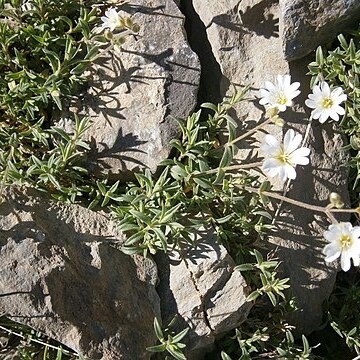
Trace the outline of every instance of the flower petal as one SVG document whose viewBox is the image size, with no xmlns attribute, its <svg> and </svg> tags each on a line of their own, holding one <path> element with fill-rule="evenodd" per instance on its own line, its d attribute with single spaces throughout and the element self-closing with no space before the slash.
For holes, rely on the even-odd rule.
<svg viewBox="0 0 360 360">
<path fill-rule="evenodd" d="M 349 255 L 348 251 L 343 251 L 341 255 L 341 266 L 342 270 L 346 272 L 350 269 L 351 265 L 351 261 L 350 254 Z"/>
</svg>

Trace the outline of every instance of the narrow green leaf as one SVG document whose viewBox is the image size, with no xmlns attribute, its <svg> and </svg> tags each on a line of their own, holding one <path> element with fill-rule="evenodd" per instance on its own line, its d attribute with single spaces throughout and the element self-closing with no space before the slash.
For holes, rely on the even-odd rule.
<svg viewBox="0 0 360 360">
<path fill-rule="evenodd" d="M 165 224 L 172 220 L 173 217 L 178 211 L 181 208 L 182 204 L 180 203 L 178 204 L 172 208 L 166 211 L 164 215 L 160 218 L 159 222 L 162 222 L 160 223 Z"/>
<path fill-rule="evenodd" d="M 153 228 L 152 230 L 153 230 L 157 237 L 160 241 L 162 245 L 162 247 L 165 253 L 167 252 L 167 240 L 165 235 L 161 229 L 157 228 Z"/>
<path fill-rule="evenodd" d="M 223 350 L 221 353 L 221 359 L 224 360 L 232 360 L 230 356 L 225 353 Z"/>
<path fill-rule="evenodd" d="M 203 108 L 207 108 L 213 110 L 215 112 L 217 112 L 218 108 L 217 110 L 217 106 L 211 103 L 206 102 L 206 103 L 201 104 L 202 109 Z"/>
<path fill-rule="evenodd" d="M 240 271 L 245 271 L 254 270 L 255 268 L 253 264 L 241 264 L 236 266 L 235 265 L 234 270 L 238 271 L 242 272 Z"/>
<path fill-rule="evenodd" d="M 151 346 L 146 348 L 147 351 L 152 352 L 162 352 L 166 350 L 166 344 L 159 344 L 161 345 Z"/>
<path fill-rule="evenodd" d="M 173 337 L 173 342 L 176 343 L 180 341 L 185 337 L 189 330 L 189 328 L 187 328 L 183 330 L 179 333 Z"/>
<path fill-rule="evenodd" d="M 161 326 L 157 318 L 155 316 L 154 321 L 154 325 L 153 323 L 155 333 L 157 337 L 160 341 L 164 339 L 164 336 L 162 331 Z"/>
<path fill-rule="evenodd" d="M 248 302 L 254 301 L 262 294 L 257 290 L 254 291 L 250 294 L 249 295 L 246 300 Z"/>
<path fill-rule="evenodd" d="M 219 165 L 219 168 L 223 168 L 229 166 L 233 159 L 233 156 L 231 147 L 227 146 L 225 146 L 224 152 Z"/>
</svg>

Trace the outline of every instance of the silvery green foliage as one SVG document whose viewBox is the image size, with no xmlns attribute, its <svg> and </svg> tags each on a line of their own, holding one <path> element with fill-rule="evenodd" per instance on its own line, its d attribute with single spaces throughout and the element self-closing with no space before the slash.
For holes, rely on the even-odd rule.
<svg viewBox="0 0 360 360">
<path fill-rule="evenodd" d="M 170 354 L 174 359 L 179 360 L 186 360 L 186 358 L 182 351 L 186 346 L 186 345 L 180 342 L 186 335 L 189 329 L 190 328 L 186 328 L 177 334 L 172 334 L 171 327 L 176 319 L 175 317 L 163 331 L 157 317 L 154 320 L 154 330 L 157 338 L 160 343 L 159 345 L 152 346 L 147 348 L 148 351 L 153 352 L 165 352 Z"/>
<path fill-rule="evenodd" d="M 161 250 L 166 252 L 184 244 L 192 245 L 195 239 L 192 235 L 199 226 L 210 225 L 214 228 L 218 236 L 232 251 L 234 256 L 241 260 L 245 248 L 250 247 L 255 238 L 263 233 L 268 226 L 263 219 L 271 216 L 264 210 L 260 196 L 243 190 L 239 184 L 258 184 L 258 178 L 240 170 L 236 175 L 227 170 L 234 156 L 238 149 L 232 141 L 236 133 L 236 122 L 230 117 L 229 112 L 235 104 L 243 99 L 244 91 L 236 91 L 233 97 L 218 105 L 204 104 L 203 108 L 211 109 L 206 121 L 202 117 L 202 109 L 194 113 L 185 120 L 177 119 L 182 132 L 182 138 L 171 141 L 176 152 L 172 159 L 168 159 L 162 162 L 163 170 L 159 177 L 155 177 L 148 171 L 136 175 L 136 182 L 127 184 L 125 191 L 119 194 L 111 208 L 115 217 L 119 222 L 119 228 L 129 236 L 123 250 L 127 253 L 142 253 L 146 255 Z M 220 145 L 219 138 L 224 140 Z"/>
<path fill-rule="evenodd" d="M 100 22 L 101 8 L 95 1 L 61 0 L 0 0 L 0 111 L 1 115 L 0 138 L 0 177 L 1 189 L 6 186 L 15 184 L 19 185 L 26 184 L 48 192 L 57 199 L 73 202 L 82 197 L 96 198 L 100 191 L 83 166 L 89 146 L 81 139 L 91 123 L 86 119 L 80 119 L 73 113 L 74 133 L 68 133 L 51 125 L 55 113 L 63 109 L 64 100 L 70 101 L 79 94 L 87 79 L 84 72 L 96 59 L 100 53 L 115 45 L 96 29 Z M 133 23 L 131 18 L 121 18 L 123 26 L 116 35 L 123 36 L 133 29 L 138 30 L 138 25 Z"/>
<path fill-rule="evenodd" d="M 75 0 L 30 0 L 25 2 L 18 0 L 7 1 L 3 0 L 0 3 L 0 41 L 2 45 L 0 53 L 0 100 L 1 116 L 0 139 L 0 176 L 2 187 L 14 184 L 27 184 L 48 191 L 62 199 L 72 201 L 85 190 L 80 183 L 81 178 L 86 171 L 81 165 L 82 157 L 89 146 L 80 139 L 89 125 L 88 120 L 78 118 L 74 115 L 75 130 L 71 135 L 51 126 L 51 119 L 55 110 L 61 110 L 64 99 L 72 97 L 87 79 L 83 74 L 88 65 L 95 59 L 98 52 L 98 46 L 91 44 L 92 36 L 91 27 L 97 22 L 96 9 Z"/>
<path fill-rule="evenodd" d="M 360 73 L 360 28 L 358 29 L 338 36 L 337 41 L 333 44 L 331 48 L 318 47 L 315 60 L 308 65 L 310 75 L 312 75 L 311 83 L 311 87 L 318 84 L 324 80 L 334 87 L 339 86 L 346 91 L 347 99 L 345 108 L 346 112 L 340 123 L 341 128 L 344 133 L 349 136 L 350 141 L 347 148 L 356 151 L 350 163 L 353 169 L 351 176 L 353 178 L 354 188 L 358 190 L 358 185 L 360 178 L 360 157 L 359 155 L 360 145 L 360 84 L 359 79 Z"/>
</svg>

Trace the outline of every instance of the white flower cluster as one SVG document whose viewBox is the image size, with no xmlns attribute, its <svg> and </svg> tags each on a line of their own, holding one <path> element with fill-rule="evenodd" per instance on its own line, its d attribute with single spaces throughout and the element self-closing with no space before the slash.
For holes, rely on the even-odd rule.
<svg viewBox="0 0 360 360">
<path fill-rule="evenodd" d="M 288 179 L 296 179 L 296 165 L 307 165 L 309 162 L 310 149 L 301 145 L 302 141 L 302 135 L 291 129 L 286 132 L 282 142 L 278 141 L 274 136 L 267 134 L 260 148 L 265 155 L 262 167 L 263 172 L 270 178 L 278 177 L 283 184 Z M 348 271 L 351 266 L 351 258 L 355 267 L 360 265 L 360 226 L 353 226 L 348 222 L 340 222 L 329 226 L 328 230 L 324 232 L 324 237 L 329 243 L 324 247 L 323 251 L 326 262 L 331 262 L 340 257 L 341 267 L 343 271 Z M 345 114 L 345 110 L 341 105 L 347 98 L 347 96 L 340 87 L 332 89 L 325 81 L 313 87 L 313 93 L 309 95 L 305 103 L 312 111 L 310 116 L 314 119 L 318 119 L 321 124 L 330 118 L 336 121 Z M 291 79 L 289 75 L 282 76 L 278 75 L 274 84 L 266 80 L 264 88 L 260 90 L 260 104 L 265 106 L 269 113 L 275 115 L 286 110 L 286 108 L 292 106 L 292 100 L 300 94 L 299 88 L 301 83 L 297 82 L 291 83 Z"/>
<path fill-rule="evenodd" d="M 313 109 L 311 116 L 315 119 L 319 119 L 319 123 L 324 123 L 329 117 L 335 121 L 339 121 L 339 115 L 345 115 L 345 109 L 339 105 L 346 100 L 347 96 L 340 87 L 331 90 L 329 86 L 326 82 L 323 82 L 319 85 L 314 86 L 313 93 L 309 95 L 305 103 L 309 108 Z M 299 88 L 301 83 L 295 82 L 291 84 L 291 78 L 289 74 L 284 76 L 278 75 L 275 84 L 268 81 L 265 82 L 265 88 L 260 90 L 260 99 L 259 103 L 269 109 L 275 109 L 279 112 L 285 111 L 287 107 L 292 106 L 292 99 L 293 99 L 300 94 Z"/>
<path fill-rule="evenodd" d="M 296 165 L 307 165 L 309 161 L 308 157 L 311 149 L 301 146 L 302 136 L 293 130 L 288 130 L 284 138 L 284 142 L 279 142 L 276 138 L 271 135 L 266 135 L 264 144 L 260 147 L 265 154 L 265 160 L 262 168 L 265 174 L 270 177 L 279 177 L 280 181 L 284 183 L 287 179 L 296 179 L 296 173 L 295 169 Z M 324 82 L 319 86 L 315 86 L 305 103 L 309 108 L 313 109 L 311 115 L 315 119 L 319 119 L 320 123 L 325 122 L 329 117 L 337 121 L 339 120 L 339 115 L 344 115 L 345 109 L 339 105 L 347 99 L 346 95 L 340 87 L 331 90 L 328 84 Z M 299 88 L 301 83 L 297 82 L 291 83 L 291 78 L 288 74 L 284 76 L 278 75 L 275 84 L 268 81 L 265 82 L 265 88 L 260 90 L 260 94 L 261 98 L 259 102 L 267 108 L 273 110 L 273 114 L 285 111 L 287 107 L 292 106 L 292 100 L 300 94 Z"/>
</svg>

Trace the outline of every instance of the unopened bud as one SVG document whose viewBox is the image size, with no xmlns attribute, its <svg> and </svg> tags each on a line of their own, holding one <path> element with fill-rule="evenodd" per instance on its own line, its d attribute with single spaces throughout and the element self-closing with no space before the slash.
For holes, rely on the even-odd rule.
<svg viewBox="0 0 360 360">
<path fill-rule="evenodd" d="M 213 146 L 216 150 L 217 149 L 221 147 L 221 144 L 218 138 L 215 138 L 213 141 Z"/>
<path fill-rule="evenodd" d="M 126 22 L 124 18 L 122 17 L 121 16 L 118 27 L 116 27 L 120 30 L 124 29 L 126 25 Z"/>
<path fill-rule="evenodd" d="M 130 28 L 130 30 L 133 26 L 133 22 L 131 18 L 130 17 L 126 17 L 128 18 L 125 18 L 125 23 L 126 27 Z"/>
<path fill-rule="evenodd" d="M 277 115 L 271 118 L 271 119 L 274 124 L 280 127 L 283 127 L 285 123 L 285 121 L 279 116 Z"/>
<path fill-rule="evenodd" d="M 277 107 L 271 107 L 267 109 L 267 115 L 271 118 L 272 118 L 278 115 L 279 111 Z"/>
<path fill-rule="evenodd" d="M 113 34 L 110 30 L 106 29 L 104 33 L 104 35 L 107 40 L 111 40 L 113 38 Z"/>
<path fill-rule="evenodd" d="M 338 193 L 334 192 L 332 192 L 331 194 L 330 192 L 329 199 L 331 207 L 341 208 L 344 207 L 344 203 L 341 198 L 341 197 Z"/>
<path fill-rule="evenodd" d="M 132 25 L 132 30 L 134 33 L 138 33 L 140 30 L 140 25 L 136 23 L 134 23 L 133 27 Z"/>
</svg>

